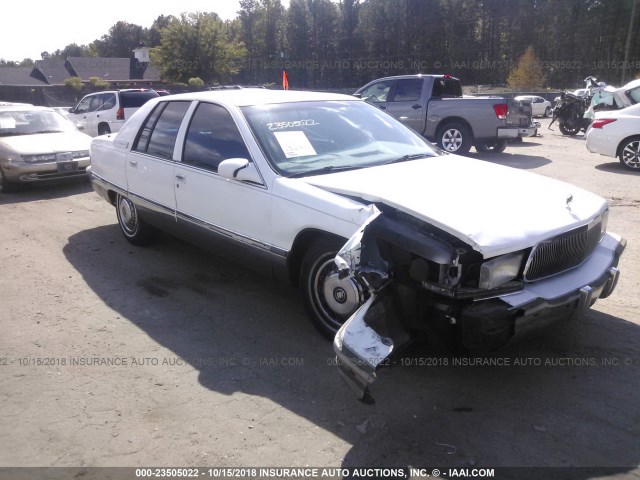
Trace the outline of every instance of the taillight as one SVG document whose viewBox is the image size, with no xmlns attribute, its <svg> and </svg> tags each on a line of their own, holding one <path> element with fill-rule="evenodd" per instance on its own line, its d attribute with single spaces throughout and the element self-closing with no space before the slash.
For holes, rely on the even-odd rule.
<svg viewBox="0 0 640 480">
<path fill-rule="evenodd" d="M 493 108 L 498 119 L 499 119 L 503 120 L 507 118 L 508 108 L 507 103 L 502 103 L 504 104 L 495 104 L 494 103 Z"/>
<path fill-rule="evenodd" d="M 616 119 L 596 119 L 591 123 L 591 128 L 594 128 L 601 129 L 606 125 L 612 123 L 616 121 Z"/>
<path fill-rule="evenodd" d="M 116 115 L 116 119 L 119 120 L 123 120 L 125 119 L 124 110 L 123 108 L 119 108 L 117 111 Z"/>
</svg>

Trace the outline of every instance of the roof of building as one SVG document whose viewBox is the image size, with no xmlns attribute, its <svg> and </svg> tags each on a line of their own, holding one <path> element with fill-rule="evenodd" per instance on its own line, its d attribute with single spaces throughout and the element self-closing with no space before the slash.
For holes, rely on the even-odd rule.
<svg viewBox="0 0 640 480">
<path fill-rule="evenodd" d="M 89 82 L 92 76 L 111 82 L 123 82 L 140 81 L 155 82 L 160 81 L 160 72 L 158 68 L 147 63 L 140 63 L 134 58 L 75 57 L 65 58 L 52 58 L 36 61 L 34 67 L 0 67 L 0 85 L 27 86 L 63 85 L 65 80 L 71 77 L 77 76 L 84 82 Z"/>
<path fill-rule="evenodd" d="M 140 63 L 134 58 L 115 58 L 93 57 L 68 57 L 67 61 L 73 69 L 78 77 L 87 82 L 92 77 L 96 77 L 113 82 L 124 82 L 134 80 L 159 81 L 160 77 L 160 72 L 156 67 L 146 63 Z"/>
<path fill-rule="evenodd" d="M 17 86 L 40 86 L 47 84 L 41 79 L 31 76 L 34 69 L 31 67 L 0 67 L 0 85 Z"/>
</svg>

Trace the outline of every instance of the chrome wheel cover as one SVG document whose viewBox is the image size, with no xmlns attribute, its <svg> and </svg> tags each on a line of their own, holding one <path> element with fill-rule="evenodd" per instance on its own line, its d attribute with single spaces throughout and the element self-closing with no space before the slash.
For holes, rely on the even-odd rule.
<svg viewBox="0 0 640 480">
<path fill-rule="evenodd" d="M 453 152 L 457 151 L 461 147 L 463 139 L 462 134 L 459 130 L 454 128 L 451 128 L 444 131 L 442 135 L 442 143 L 443 147 L 446 151 Z"/>
<path fill-rule="evenodd" d="M 136 208 L 130 200 L 121 196 L 119 199 L 117 207 L 118 209 L 118 216 L 121 227 L 126 235 L 131 236 L 135 235 L 138 229 L 138 220 Z"/>
<path fill-rule="evenodd" d="M 625 145 L 622 151 L 622 159 L 626 166 L 633 169 L 640 169 L 640 140 L 634 140 Z"/>
</svg>

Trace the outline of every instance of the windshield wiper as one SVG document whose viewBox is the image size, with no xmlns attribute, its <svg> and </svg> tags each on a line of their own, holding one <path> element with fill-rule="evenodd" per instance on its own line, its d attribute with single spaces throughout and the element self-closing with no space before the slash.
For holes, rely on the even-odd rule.
<svg viewBox="0 0 640 480">
<path fill-rule="evenodd" d="M 359 169 L 363 166 L 326 166 L 321 168 L 316 169 L 312 169 L 294 173 L 286 176 L 286 178 L 297 178 L 314 175 L 331 173 L 341 171 L 345 171 Z"/>
<path fill-rule="evenodd" d="M 433 154 L 424 152 L 426 153 L 421 153 L 409 155 L 405 155 L 401 157 L 390 160 L 382 163 L 381 165 L 386 165 L 396 163 L 397 163 L 414 160 L 418 159 L 423 158 L 433 157 L 434 155 Z"/>
<path fill-rule="evenodd" d="M 61 133 L 64 131 L 60 130 L 44 130 L 40 131 L 31 132 L 28 134 L 37 134 L 54 133 Z"/>
</svg>

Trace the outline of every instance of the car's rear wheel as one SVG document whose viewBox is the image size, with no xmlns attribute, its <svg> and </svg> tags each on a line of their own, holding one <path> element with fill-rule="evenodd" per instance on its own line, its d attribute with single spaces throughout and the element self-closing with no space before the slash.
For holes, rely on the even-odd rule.
<svg viewBox="0 0 640 480">
<path fill-rule="evenodd" d="M 640 137 L 636 137 L 624 141 L 621 145 L 619 151 L 619 159 L 622 165 L 631 170 L 636 171 L 640 171 Z"/>
<path fill-rule="evenodd" d="M 464 154 L 470 151 L 472 144 L 471 132 L 468 127 L 461 123 L 457 122 L 451 122 L 443 126 L 439 131 L 437 138 L 437 143 L 440 148 L 451 153 Z"/>
<path fill-rule="evenodd" d="M 315 327 L 328 338 L 332 338 L 345 321 L 354 313 L 364 300 L 364 294 L 358 283 L 349 277 L 340 280 L 334 258 L 344 242 L 328 237 L 317 239 L 309 248 L 302 261 L 300 283 L 302 290 L 305 306 Z"/>
<path fill-rule="evenodd" d="M 546 107 L 544 115 L 546 117 L 550 117 L 552 113 L 552 111 L 551 107 Z"/>
<path fill-rule="evenodd" d="M 14 182 L 7 180 L 1 168 L 0 171 L 0 193 L 12 193 L 18 190 L 18 184 Z"/>
<path fill-rule="evenodd" d="M 98 128 L 98 135 L 103 135 L 110 134 L 111 132 L 109 125 L 105 124 L 100 124 Z"/>
<path fill-rule="evenodd" d="M 117 216 L 120 228 L 126 239 L 132 244 L 142 246 L 150 244 L 152 242 L 156 232 L 154 228 L 143 220 L 140 216 L 136 206 L 130 199 L 122 195 L 118 194 L 116 200 L 116 208 Z"/>
<path fill-rule="evenodd" d="M 562 134 L 571 136 L 576 135 L 580 132 L 581 128 L 582 127 L 578 126 L 573 127 L 563 123 L 559 125 L 559 128 Z"/>
<path fill-rule="evenodd" d="M 475 147 L 478 152 L 499 153 L 503 152 L 506 148 L 507 144 L 507 140 L 498 140 L 491 142 L 483 142 L 476 145 Z"/>
</svg>

